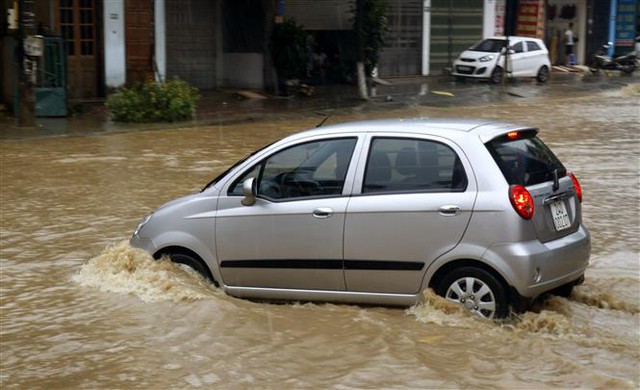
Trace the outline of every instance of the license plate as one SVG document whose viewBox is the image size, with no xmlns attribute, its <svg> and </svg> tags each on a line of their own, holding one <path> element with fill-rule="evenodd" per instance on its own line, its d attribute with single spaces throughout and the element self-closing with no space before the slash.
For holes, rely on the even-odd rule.
<svg viewBox="0 0 640 390">
<path fill-rule="evenodd" d="M 552 216 L 556 231 L 564 230 L 570 227 L 571 223 L 570 219 L 565 206 L 564 202 L 560 201 L 550 203 L 550 207 Z"/>
<path fill-rule="evenodd" d="M 458 71 L 462 71 L 467 72 L 471 71 L 473 69 L 469 66 L 459 66 L 457 67 Z"/>
</svg>

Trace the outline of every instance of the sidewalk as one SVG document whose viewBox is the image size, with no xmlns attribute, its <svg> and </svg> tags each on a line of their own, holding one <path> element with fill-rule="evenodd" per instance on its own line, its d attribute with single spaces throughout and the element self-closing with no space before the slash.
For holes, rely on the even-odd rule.
<svg viewBox="0 0 640 390">
<path fill-rule="evenodd" d="M 94 134 L 195 126 L 256 121 L 297 116 L 320 115 L 348 113 L 353 110 L 390 110 L 419 105 L 432 106 L 464 106 L 481 104 L 504 103 L 516 99 L 541 97 L 549 95 L 572 94 L 615 88 L 640 81 L 639 76 L 588 76 L 574 72 L 553 72 L 549 82 L 541 86 L 532 80 L 524 79 L 500 85 L 494 85 L 478 81 L 455 82 L 448 76 L 390 78 L 384 80 L 388 83 L 373 86 L 370 90 L 371 95 L 368 101 L 360 98 L 357 87 L 349 85 L 336 85 L 316 86 L 313 96 L 296 95 L 288 97 L 268 96 L 261 98 L 245 98 L 237 90 L 202 91 L 194 121 L 173 123 L 129 124 L 111 122 L 102 102 L 70 105 L 71 116 L 64 118 L 36 118 L 36 128 L 19 128 L 16 124 L 16 119 L 5 112 L 0 112 L 0 139 L 16 139 L 67 136 L 81 136 Z M 250 95 L 259 97 L 258 92 Z"/>
</svg>

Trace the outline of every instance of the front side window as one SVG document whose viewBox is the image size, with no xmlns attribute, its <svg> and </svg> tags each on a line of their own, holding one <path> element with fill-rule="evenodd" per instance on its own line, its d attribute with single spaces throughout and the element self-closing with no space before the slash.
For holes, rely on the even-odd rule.
<svg viewBox="0 0 640 390">
<path fill-rule="evenodd" d="M 375 138 L 372 142 L 368 158 L 362 189 L 362 193 L 417 192 L 464 192 L 468 182 L 462 163 L 456 153 L 448 146 L 439 142 L 415 139 L 389 138 Z"/>
<path fill-rule="evenodd" d="M 523 42 L 518 42 L 512 46 L 512 50 L 513 49 L 515 53 L 522 53 L 524 50 Z"/>
<path fill-rule="evenodd" d="M 279 151 L 252 167 L 233 183 L 229 191 L 229 195 L 236 196 L 242 195 L 242 184 L 247 178 L 255 177 L 257 182 L 257 196 L 272 200 L 296 199 L 310 197 L 335 196 L 342 194 L 345 179 L 357 138 L 342 138 L 307 142 Z"/>
</svg>

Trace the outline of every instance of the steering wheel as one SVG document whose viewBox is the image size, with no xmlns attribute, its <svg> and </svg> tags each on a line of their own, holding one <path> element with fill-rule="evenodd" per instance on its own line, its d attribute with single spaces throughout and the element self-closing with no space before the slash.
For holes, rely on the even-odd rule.
<svg viewBox="0 0 640 390">
<path fill-rule="evenodd" d="M 269 180 L 271 181 L 265 181 L 261 186 L 259 190 L 259 194 L 264 196 L 268 198 L 278 199 L 283 198 L 283 193 L 281 189 L 281 185 L 278 182 Z"/>
<path fill-rule="evenodd" d="M 311 173 L 304 174 L 296 172 L 284 172 L 275 177 L 282 190 L 284 197 L 296 197 L 312 195 L 322 194 L 322 186 L 316 181 L 308 177 Z"/>
</svg>

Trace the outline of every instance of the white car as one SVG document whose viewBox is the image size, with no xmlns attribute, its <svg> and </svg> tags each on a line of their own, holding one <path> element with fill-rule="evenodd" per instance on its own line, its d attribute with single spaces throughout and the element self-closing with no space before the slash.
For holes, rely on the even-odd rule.
<svg viewBox="0 0 640 390">
<path fill-rule="evenodd" d="M 505 74 L 505 69 L 508 69 L 507 76 L 512 77 L 535 77 L 541 84 L 548 80 L 551 67 L 547 48 L 542 40 L 528 37 L 509 36 L 511 37 L 495 37 L 482 40 L 460 54 L 453 64 L 452 75 L 461 80 L 468 78 L 486 79 L 494 83 L 500 82 Z M 508 44 L 509 50 L 505 50 Z"/>
</svg>

